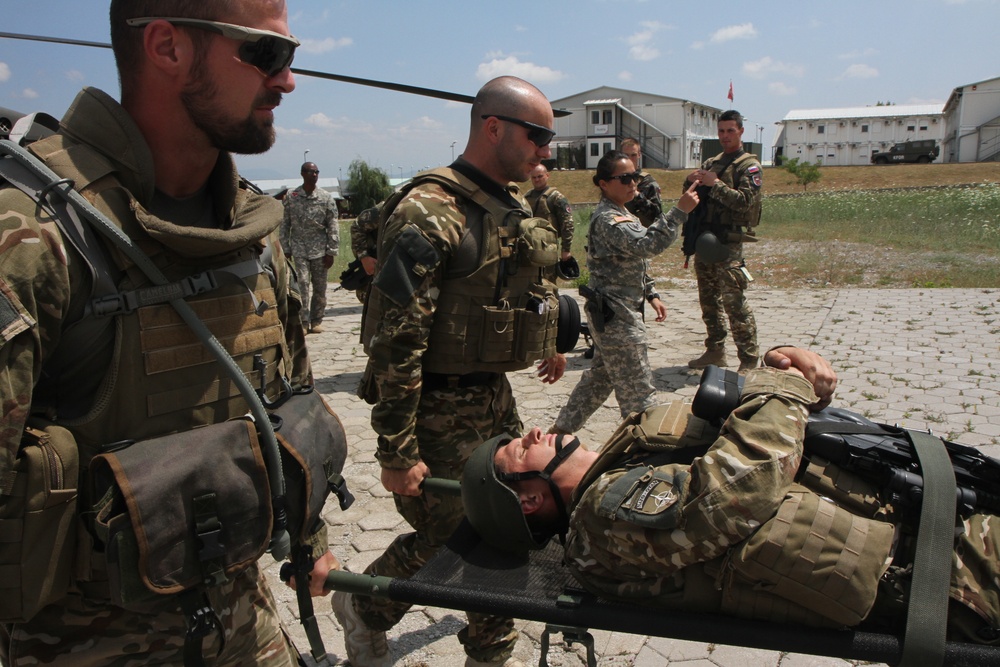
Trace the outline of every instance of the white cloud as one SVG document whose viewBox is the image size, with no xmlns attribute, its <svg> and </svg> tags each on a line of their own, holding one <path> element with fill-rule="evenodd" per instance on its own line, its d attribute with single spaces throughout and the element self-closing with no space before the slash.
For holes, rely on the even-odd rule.
<svg viewBox="0 0 1000 667">
<path fill-rule="evenodd" d="M 841 74 L 839 78 L 872 78 L 877 77 L 879 73 L 878 70 L 873 67 L 861 63 L 851 65 Z"/>
<path fill-rule="evenodd" d="M 334 131 L 345 128 L 348 123 L 341 119 L 340 120 L 332 118 L 320 112 L 308 116 L 305 121 L 308 125 L 327 131 Z"/>
<path fill-rule="evenodd" d="M 797 91 L 797 89 L 782 82 L 773 82 L 767 85 L 770 93 L 780 96 L 787 96 L 794 95 Z"/>
<path fill-rule="evenodd" d="M 856 50 L 838 55 L 837 58 L 843 60 L 854 60 L 856 59 L 872 57 L 877 55 L 879 51 L 869 46 L 868 48 Z"/>
<path fill-rule="evenodd" d="M 784 75 L 789 75 L 799 77 L 803 76 L 805 71 L 804 66 L 780 62 L 775 60 L 768 55 L 758 60 L 744 63 L 742 67 L 743 72 L 748 76 L 755 78 L 764 78 L 769 75 L 777 74 Z"/>
<path fill-rule="evenodd" d="M 619 73 L 617 78 L 622 81 L 632 81 L 633 77 L 632 73 L 626 70 Z"/>
<path fill-rule="evenodd" d="M 476 77 L 481 81 L 488 81 L 500 76 L 510 75 L 519 77 L 534 84 L 552 83 L 560 80 L 564 77 L 564 73 L 545 66 L 520 61 L 516 56 L 504 56 L 498 53 L 486 55 L 490 60 L 479 65 L 476 72 Z"/>
<path fill-rule="evenodd" d="M 300 49 L 305 52 L 316 55 L 327 53 L 339 49 L 347 47 L 353 44 L 353 39 L 349 37 L 336 38 L 330 37 L 321 40 L 305 38 L 302 39 Z"/>
<path fill-rule="evenodd" d="M 11 72 L 9 66 L 4 62 L 0 61 L 0 82 L 4 82 L 8 80 L 11 76 Z"/>
<path fill-rule="evenodd" d="M 667 27 L 666 25 L 655 21 L 645 21 L 640 23 L 643 29 L 636 32 L 624 39 L 629 46 L 629 57 L 634 60 L 641 61 L 648 61 L 653 60 L 659 57 L 660 51 L 651 43 L 656 32 Z"/>
<path fill-rule="evenodd" d="M 411 137 L 422 134 L 439 132 L 444 126 L 442 123 L 428 116 L 422 116 L 403 125 L 390 128 L 387 131 L 387 135 L 391 137 L 404 138 Z"/>
<path fill-rule="evenodd" d="M 82 72 L 78 70 L 70 70 L 66 72 L 66 77 L 71 81 L 78 82 L 82 82 L 86 80 L 86 75 Z"/>
<path fill-rule="evenodd" d="M 38 99 L 40 95 L 36 90 L 27 88 L 20 92 L 19 96 L 24 99 Z"/>
<path fill-rule="evenodd" d="M 731 41 L 737 39 L 744 39 L 755 38 L 758 34 L 752 23 L 746 23 L 744 24 L 729 26 L 722 28 L 713 33 L 710 38 L 710 42 L 717 43 Z"/>
</svg>

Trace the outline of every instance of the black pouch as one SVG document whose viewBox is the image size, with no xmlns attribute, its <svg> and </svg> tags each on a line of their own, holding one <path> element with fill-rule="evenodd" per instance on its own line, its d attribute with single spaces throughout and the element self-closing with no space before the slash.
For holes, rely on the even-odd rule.
<svg viewBox="0 0 1000 667">
<path fill-rule="evenodd" d="M 91 483 L 96 501 L 94 529 L 105 548 L 112 603 L 127 609 L 143 611 L 155 600 L 201 585 L 216 585 L 257 561 L 269 545 L 273 518 L 270 486 L 255 427 L 249 419 L 237 419 L 176 434 L 140 441 L 119 450 L 95 455 L 91 465 Z"/>
</svg>

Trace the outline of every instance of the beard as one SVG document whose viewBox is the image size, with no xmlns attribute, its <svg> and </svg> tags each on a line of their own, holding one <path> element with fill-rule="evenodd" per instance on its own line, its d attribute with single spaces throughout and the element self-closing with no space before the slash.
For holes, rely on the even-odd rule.
<svg viewBox="0 0 1000 667">
<path fill-rule="evenodd" d="M 181 99 L 193 123 L 204 132 L 214 146 L 218 149 L 237 154 L 260 154 L 268 151 L 275 142 L 276 136 L 272 121 L 257 122 L 251 113 L 241 120 L 227 117 L 215 102 L 218 92 L 218 87 L 209 77 L 203 66 L 199 65 L 192 71 L 192 78 L 181 94 Z M 280 103 L 281 94 L 273 91 L 266 91 L 254 100 L 253 109 L 262 106 L 275 106 Z"/>
</svg>

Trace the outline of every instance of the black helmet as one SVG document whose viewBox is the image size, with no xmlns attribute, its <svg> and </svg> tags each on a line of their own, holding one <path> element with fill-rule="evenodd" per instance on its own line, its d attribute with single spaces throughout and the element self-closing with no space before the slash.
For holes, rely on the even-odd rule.
<svg viewBox="0 0 1000 667">
<path fill-rule="evenodd" d="M 577 438 L 565 446 L 561 445 L 564 436 L 560 435 L 556 441 L 556 454 L 543 471 L 532 471 L 517 473 L 500 473 L 496 471 L 494 459 L 497 449 L 511 441 L 514 437 L 506 434 L 487 440 L 475 450 L 464 467 L 461 486 L 463 503 L 467 519 L 484 542 L 502 551 L 518 554 L 544 548 L 551 536 L 532 531 L 522 510 L 520 500 L 516 492 L 508 486 L 507 482 L 541 478 L 549 484 L 560 515 L 558 532 L 564 533 L 568 526 L 568 513 L 558 488 L 551 479 L 551 474 L 580 444 Z"/>
<path fill-rule="evenodd" d="M 728 260 L 730 255 L 728 247 L 718 239 L 716 235 L 710 231 L 706 231 L 699 235 L 696 241 L 695 248 L 695 256 L 702 262 L 709 264 L 719 263 Z"/>
<path fill-rule="evenodd" d="M 579 306 L 573 298 L 565 294 L 560 294 L 558 298 L 559 307 L 556 346 L 556 351 L 561 354 L 571 351 L 576 347 L 581 330 L 581 320 Z"/>
<path fill-rule="evenodd" d="M 557 262 L 556 267 L 556 272 L 559 277 L 566 280 L 574 280 L 580 277 L 580 268 L 578 262 L 574 257 L 570 256 L 568 259 Z"/>
</svg>

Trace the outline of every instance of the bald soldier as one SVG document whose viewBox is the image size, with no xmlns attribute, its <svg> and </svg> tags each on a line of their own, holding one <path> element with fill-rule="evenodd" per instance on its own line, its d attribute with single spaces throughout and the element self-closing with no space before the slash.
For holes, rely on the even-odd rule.
<svg viewBox="0 0 1000 667">
<path fill-rule="evenodd" d="M 410 577 L 443 545 L 464 516 L 460 499 L 421 493 L 421 481 L 428 476 L 458 480 L 470 453 L 486 439 L 503 432 L 520 432 L 521 424 L 506 372 L 525 369 L 541 358 L 538 373 L 543 382 L 555 382 L 562 376 L 567 361 L 553 349 L 558 317 L 557 296 L 550 282 L 539 278 L 539 269 L 552 264 L 535 256 L 521 225 L 531 214 L 517 187 L 550 153 L 554 112 L 539 89 L 516 77 L 500 77 L 485 84 L 472 105 L 470 134 L 464 153 L 450 166 L 418 174 L 405 191 L 387 200 L 382 214 L 376 272 L 361 329 L 369 361 L 362 393 L 374 405 L 371 416 L 383 486 L 394 495 L 397 508 L 414 531 L 400 536 L 365 571 L 389 577 Z M 384 633 L 399 622 L 410 605 L 337 592 L 333 606 L 344 629 L 351 664 L 370 666 L 392 665 Z M 469 613 L 469 625 L 458 634 L 468 656 L 467 665 L 522 665 L 512 654 L 517 637 L 512 620 Z M 543 243 L 554 247 L 555 233 Z"/>
<path fill-rule="evenodd" d="M 544 164 L 539 164 L 532 172 L 530 178 L 533 187 L 525 196 L 531 208 L 533 216 L 547 219 L 551 222 L 558 233 L 561 245 L 560 261 L 564 262 L 572 258 L 572 245 L 574 233 L 574 220 L 569 202 L 558 190 L 548 185 L 549 179 L 549 173 Z"/>
</svg>

